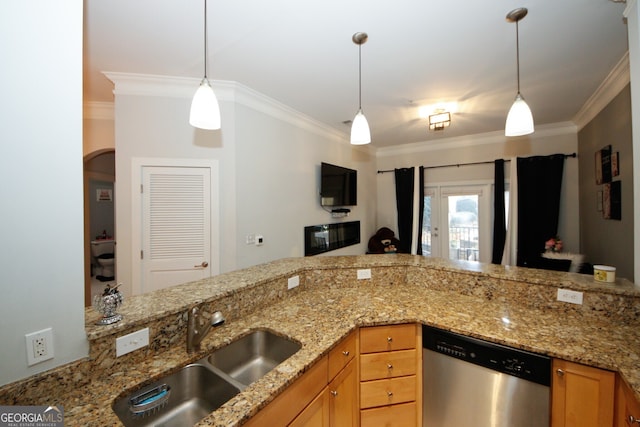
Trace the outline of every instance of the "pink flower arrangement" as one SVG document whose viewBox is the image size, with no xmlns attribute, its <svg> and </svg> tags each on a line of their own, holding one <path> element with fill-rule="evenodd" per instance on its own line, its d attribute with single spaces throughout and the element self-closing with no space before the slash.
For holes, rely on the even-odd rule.
<svg viewBox="0 0 640 427">
<path fill-rule="evenodd" d="M 563 243 L 561 239 L 557 236 L 556 237 L 548 239 L 545 243 L 545 251 L 550 252 L 561 252 L 563 247 Z"/>
</svg>

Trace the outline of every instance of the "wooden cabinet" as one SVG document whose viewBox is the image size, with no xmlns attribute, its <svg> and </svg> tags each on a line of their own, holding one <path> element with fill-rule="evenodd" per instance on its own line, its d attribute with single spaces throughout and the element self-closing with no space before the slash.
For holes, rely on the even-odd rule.
<svg viewBox="0 0 640 427">
<path fill-rule="evenodd" d="M 267 425 L 276 426 L 305 427 L 359 427 L 358 411 L 357 344 L 357 332 L 353 333 L 343 340 L 314 366 L 247 422 L 246 426 L 254 427 Z"/>
<path fill-rule="evenodd" d="M 615 375 L 613 372 L 587 366 L 562 360 L 555 359 L 553 363 L 552 384 L 551 427 L 608 427 L 613 426 Z"/>
<path fill-rule="evenodd" d="M 323 390 L 289 425 L 289 427 L 325 427 L 329 426 L 329 405 L 330 399 L 329 388 L 325 387 Z"/>
<path fill-rule="evenodd" d="M 329 417 L 330 421 L 329 425 L 332 427 L 357 427 L 359 424 L 357 391 L 358 385 L 356 365 L 356 359 L 352 359 L 338 375 L 333 379 L 329 385 Z"/>
<path fill-rule="evenodd" d="M 329 391 L 329 426 L 334 427 L 356 427 L 359 425 L 358 408 L 358 400 L 357 396 L 358 390 L 357 365 L 357 332 L 354 332 L 344 339 L 333 349 L 329 352 L 329 378 L 330 382 L 328 387 Z"/>
<path fill-rule="evenodd" d="M 634 393 L 620 376 L 616 375 L 616 391 L 615 398 L 616 402 L 615 407 L 615 427 L 640 427 L 640 403 L 636 398 Z"/>
<path fill-rule="evenodd" d="M 275 425 L 286 426 L 291 422 L 304 410 L 307 405 L 312 404 L 318 395 L 326 388 L 328 381 L 328 357 L 324 357 L 314 365 L 305 373 L 247 422 L 244 426 L 256 427 L 268 425 L 275 426 Z"/>
<path fill-rule="evenodd" d="M 421 330 L 416 324 L 404 324 L 361 328 L 360 335 L 360 420 L 361 426 L 372 427 L 380 426 L 393 427 L 421 426 L 422 375 L 421 350 Z"/>
</svg>

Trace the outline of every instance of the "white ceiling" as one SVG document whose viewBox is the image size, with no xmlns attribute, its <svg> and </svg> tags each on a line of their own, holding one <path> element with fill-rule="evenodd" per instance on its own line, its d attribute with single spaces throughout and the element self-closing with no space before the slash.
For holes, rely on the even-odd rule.
<svg viewBox="0 0 640 427">
<path fill-rule="evenodd" d="M 356 31 L 368 32 L 369 40 L 362 47 L 363 110 L 369 122 L 374 146 L 380 147 L 501 130 L 516 93 L 516 24 L 506 22 L 506 13 L 520 6 L 530 9 L 527 17 L 519 23 L 521 91 L 532 109 L 536 125 L 570 121 L 627 51 L 626 25 L 622 16 L 626 4 L 603 0 L 490 0 L 486 1 L 368 0 L 330 0 L 316 1 L 286 0 L 208 0 L 209 79 L 236 81 L 348 134 L 349 126 L 342 123 L 354 117 L 358 107 L 358 47 L 350 39 Z M 201 78 L 203 74 L 203 0 L 85 0 L 85 101 L 112 102 L 113 84 L 102 75 L 103 71 Z M 440 132 L 428 131 L 424 120 L 418 118 L 418 106 L 444 102 L 458 102 L 458 112 L 452 115 L 452 126 Z"/>
</svg>

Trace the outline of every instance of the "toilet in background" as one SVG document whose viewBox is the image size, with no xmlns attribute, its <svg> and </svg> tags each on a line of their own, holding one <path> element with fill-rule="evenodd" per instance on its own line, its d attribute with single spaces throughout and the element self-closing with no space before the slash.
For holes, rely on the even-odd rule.
<svg viewBox="0 0 640 427">
<path fill-rule="evenodd" d="M 115 279 L 114 269 L 115 261 L 115 241 L 112 239 L 102 239 L 91 241 L 91 253 L 99 268 L 100 274 L 96 275 L 96 278 L 101 281 L 109 281 Z"/>
</svg>

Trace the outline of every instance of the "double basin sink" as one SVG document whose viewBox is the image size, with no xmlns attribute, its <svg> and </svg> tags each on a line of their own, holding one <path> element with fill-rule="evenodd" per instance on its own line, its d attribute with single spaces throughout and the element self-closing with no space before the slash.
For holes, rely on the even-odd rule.
<svg viewBox="0 0 640 427">
<path fill-rule="evenodd" d="M 113 408 L 123 424 L 128 427 L 159 426 L 168 427 L 177 426 L 181 427 L 193 425 L 221 406 L 251 384 L 261 378 L 278 365 L 293 355 L 301 348 L 300 344 L 265 330 L 256 330 L 215 351 L 206 357 L 135 391 L 115 401 Z"/>
</svg>

